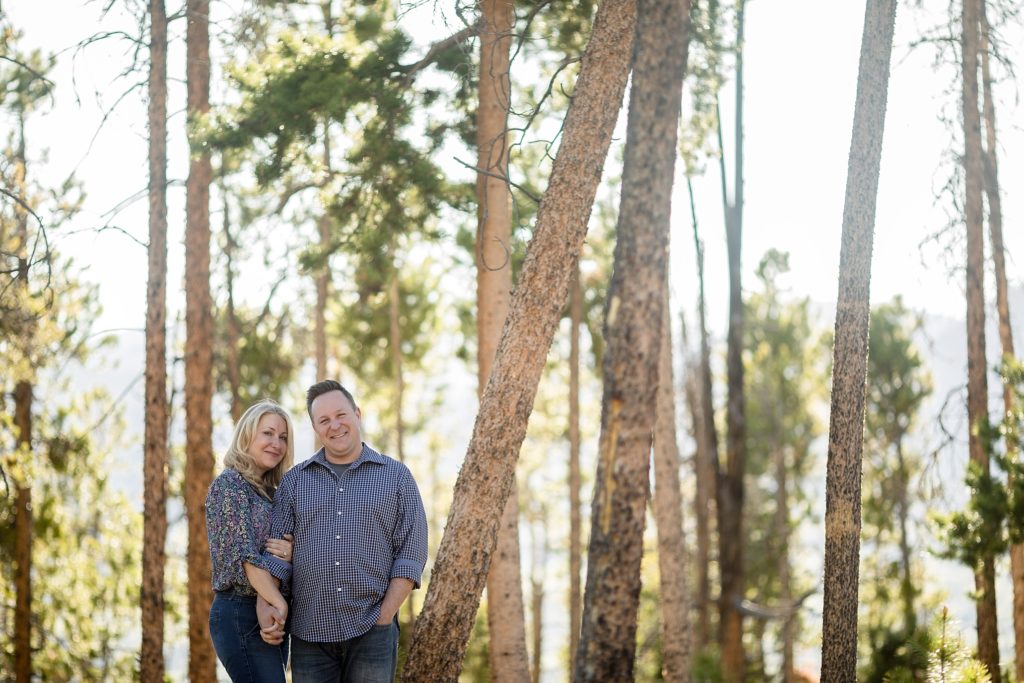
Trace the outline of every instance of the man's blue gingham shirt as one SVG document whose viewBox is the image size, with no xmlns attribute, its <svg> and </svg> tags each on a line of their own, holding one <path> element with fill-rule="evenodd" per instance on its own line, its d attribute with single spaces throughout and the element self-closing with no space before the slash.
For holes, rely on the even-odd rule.
<svg viewBox="0 0 1024 683">
<path fill-rule="evenodd" d="M 327 463 L 323 449 L 285 474 L 275 496 L 272 514 L 271 538 L 280 538 L 288 532 L 294 535 L 291 583 L 291 632 L 303 640 L 314 642 L 339 642 L 365 634 L 378 620 L 383 599 L 391 579 L 404 576 L 418 587 L 427 557 L 427 522 L 420 493 L 407 466 L 364 445 L 360 455 L 340 477 Z M 278 578 L 288 581 L 287 573 L 271 570 Z"/>
</svg>

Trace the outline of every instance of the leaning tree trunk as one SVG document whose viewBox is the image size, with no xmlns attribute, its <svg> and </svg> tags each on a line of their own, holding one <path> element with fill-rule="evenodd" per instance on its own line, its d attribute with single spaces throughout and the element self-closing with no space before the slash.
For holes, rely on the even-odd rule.
<svg viewBox="0 0 1024 683">
<path fill-rule="evenodd" d="M 671 682 L 690 681 L 690 649 L 691 633 L 682 510 L 682 497 L 679 476 L 680 459 L 676 434 L 676 412 L 669 299 L 667 285 L 665 291 L 661 342 L 659 356 L 654 443 L 655 486 L 653 504 L 657 529 L 660 584 L 662 673 L 665 680 Z"/>
<path fill-rule="evenodd" d="M 210 557 L 206 532 L 204 506 L 213 471 L 211 402 L 212 398 L 212 303 L 210 291 L 210 240 L 209 195 L 212 172 L 209 154 L 196 152 L 192 153 L 186 187 L 185 284 L 186 296 L 185 388 L 186 438 L 185 506 L 188 522 L 188 549 L 189 679 L 194 682 L 215 680 L 216 662 L 208 627 L 209 612 L 212 599 Z M 209 0 L 188 0 L 186 38 L 187 110 L 191 123 L 209 111 Z"/>
<path fill-rule="evenodd" d="M 688 3 L 684 0 L 652 0 L 638 5 L 629 114 L 613 274 L 609 290 L 604 329 L 607 346 L 603 364 L 604 383 L 599 458 L 592 507 L 587 577 L 581 635 L 574 681 L 631 681 L 634 660 L 651 443 L 659 379 L 658 366 L 664 312 L 668 236 L 686 46 L 678 37 L 685 35 Z"/>
<path fill-rule="evenodd" d="M 826 485 L 825 551 L 822 659 L 822 683 L 854 681 L 856 677 L 858 586 L 861 515 L 861 484 L 871 265 L 874 225 L 896 4 L 895 0 L 868 0 L 865 15 L 844 210 L 833 362 L 833 373 Z"/>
<path fill-rule="evenodd" d="M 166 678 L 163 653 L 165 596 L 164 591 L 165 548 L 167 529 L 166 505 L 167 489 L 167 423 L 168 417 L 166 364 L 167 204 L 166 200 L 167 152 L 166 148 L 167 126 L 166 103 L 167 87 L 167 23 L 164 0 L 150 0 L 151 31 L 148 117 L 149 133 L 149 221 L 146 341 L 144 440 L 144 510 L 142 580 L 140 596 L 141 624 L 140 679 L 143 683 L 161 683 Z"/>
<path fill-rule="evenodd" d="M 561 146 L 539 210 L 533 235 L 510 306 L 505 329 L 480 406 L 467 454 L 457 482 L 445 531 L 434 566 L 430 585 L 403 674 L 403 681 L 457 681 L 495 543 L 500 514 L 512 486 L 514 470 L 545 361 L 566 300 L 570 275 L 576 265 L 626 84 L 636 7 L 635 0 L 605 0 L 598 10 L 564 126 Z"/>
<path fill-rule="evenodd" d="M 746 467 L 746 425 L 742 350 L 744 317 L 741 277 L 743 199 L 744 193 L 743 168 L 743 48 L 745 0 L 738 2 L 737 32 L 736 101 L 734 190 L 733 203 L 725 206 L 730 288 L 729 317 L 727 347 L 727 397 L 726 470 L 718 482 L 719 552 L 720 582 L 719 613 L 719 633 L 723 673 L 727 681 L 742 681 L 745 675 L 742 616 L 739 607 L 744 595 L 743 516 L 744 482 Z M 724 158 L 721 162 L 723 201 L 726 201 Z"/>
<path fill-rule="evenodd" d="M 569 428 L 569 490 L 570 512 L 569 567 L 570 575 L 569 622 L 569 671 L 574 670 L 576 653 L 579 642 L 579 630 L 582 608 L 581 569 L 581 549 L 582 541 L 580 448 L 581 444 L 579 402 L 580 386 L 580 328 L 582 321 L 583 295 L 578 264 L 574 269 L 570 286 Z"/>
<path fill-rule="evenodd" d="M 983 112 L 985 125 L 984 182 L 988 204 L 990 239 L 995 276 L 998 329 L 1003 359 L 1013 358 L 1015 354 L 1008 300 L 1008 291 L 1003 233 L 1000 188 L 998 175 L 996 120 L 989 61 L 989 26 L 985 9 L 986 0 L 980 0 L 980 49 L 982 74 Z M 1013 589 L 1013 623 L 1015 639 L 1015 680 L 1024 681 L 1024 543 L 1012 543 L 1010 549 L 1010 572 Z M 1011 414 L 1015 409 L 1013 392 L 1010 384 L 1004 382 L 1003 391 L 1004 414 Z M 1007 454 L 1012 458 L 1019 458 L 1020 454 L 1015 451 Z"/>
<path fill-rule="evenodd" d="M 983 172 L 977 78 L 979 46 L 980 0 L 964 0 L 962 14 L 962 103 L 965 149 L 965 209 L 967 253 L 966 283 L 967 313 L 968 383 L 969 458 L 986 475 L 989 471 L 989 457 L 975 428 L 988 421 L 987 398 L 987 370 L 985 349 L 983 198 Z M 975 571 L 978 659 L 985 666 L 996 683 L 1000 679 L 994 576 L 994 557 L 989 555 L 979 558 Z"/>
<path fill-rule="evenodd" d="M 477 271 L 478 392 L 481 396 L 491 373 L 495 354 L 508 311 L 512 285 L 511 258 L 511 207 L 507 180 L 508 166 L 507 121 L 510 104 L 510 44 L 514 17 L 512 0 L 485 0 L 481 5 L 479 98 L 477 120 L 478 173 L 476 189 L 478 202 L 478 231 L 476 249 Z M 513 481 L 499 527 L 496 552 L 487 578 L 490 674 L 496 683 L 529 681 L 518 530 L 519 507 L 517 487 Z"/>
</svg>

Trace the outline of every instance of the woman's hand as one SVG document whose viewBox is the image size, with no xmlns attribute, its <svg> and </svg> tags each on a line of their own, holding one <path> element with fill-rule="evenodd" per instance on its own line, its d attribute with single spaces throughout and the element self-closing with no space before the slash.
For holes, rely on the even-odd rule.
<svg viewBox="0 0 1024 683">
<path fill-rule="evenodd" d="M 285 534 L 283 539 L 278 539 L 272 538 L 267 540 L 265 547 L 267 552 L 276 557 L 286 562 L 291 562 L 293 553 L 293 536 L 290 534 Z"/>
<path fill-rule="evenodd" d="M 257 616 L 261 630 L 261 638 L 270 645 L 278 645 L 282 643 L 285 635 L 284 626 L 287 616 L 287 603 L 285 607 L 285 614 L 281 613 L 280 609 L 270 604 L 258 595 L 256 607 Z"/>
</svg>

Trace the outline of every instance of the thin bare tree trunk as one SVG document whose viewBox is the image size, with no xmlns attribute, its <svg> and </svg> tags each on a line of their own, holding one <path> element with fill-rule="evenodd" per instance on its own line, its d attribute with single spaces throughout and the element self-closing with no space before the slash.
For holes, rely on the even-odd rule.
<svg viewBox="0 0 1024 683">
<path fill-rule="evenodd" d="M 32 676 L 31 654 L 32 584 L 32 492 L 28 479 L 17 483 L 15 494 L 14 545 L 15 585 L 14 654 L 14 680 L 18 683 L 30 683 Z M 24 380 L 17 382 L 14 392 L 15 425 L 17 432 L 17 447 L 21 452 L 18 460 L 27 461 L 31 452 L 31 440 L 33 387 L 30 381 Z M 27 261 L 19 258 L 19 278 L 27 284 Z"/>
<path fill-rule="evenodd" d="M 727 396 L 726 469 L 718 481 L 719 553 L 720 581 L 719 616 L 719 633 L 723 673 L 727 681 L 742 681 L 745 676 L 742 615 L 739 606 L 744 596 L 743 516 L 744 482 L 746 467 L 746 425 L 743 364 L 742 357 L 744 316 L 741 277 L 744 180 L 743 175 L 743 55 L 745 0 L 739 0 L 737 12 L 736 107 L 733 202 L 727 202 L 724 157 L 720 163 L 728 252 L 730 291 L 727 345 Z"/>
<path fill-rule="evenodd" d="M 570 621 L 569 652 L 569 672 L 575 669 L 575 658 L 579 643 L 579 629 L 582 607 L 581 568 L 582 534 L 580 449 L 581 445 L 579 400 L 580 388 L 580 327 L 582 323 L 583 295 L 578 264 L 573 271 L 570 287 L 570 339 L 569 418 L 569 480 L 570 520 L 569 559 L 570 583 L 569 616 Z"/>
<path fill-rule="evenodd" d="M 967 310 L 968 383 L 969 457 L 985 473 L 989 473 L 989 458 L 976 427 L 988 421 L 987 392 L 987 366 L 985 353 L 983 189 L 984 179 L 980 116 L 978 109 L 978 70 L 980 14 L 980 0 L 964 0 L 962 14 L 962 103 L 965 149 L 965 204 L 967 259 L 966 278 Z M 978 658 L 987 668 L 994 683 L 1000 680 L 994 573 L 994 559 L 991 555 L 980 558 L 975 570 Z"/>
<path fill-rule="evenodd" d="M 166 199 L 167 149 L 166 83 L 167 79 L 167 23 L 164 0 L 150 0 L 150 71 L 148 84 L 149 166 L 149 225 L 146 336 L 144 460 L 143 464 L 144 508 L 142 579 L 140 598 L 141 624 L 140 679 L 143 683 L 163 683 L 165 672 L 163 652 L 165 599 L 164 590 L 165 546 L 167 531 L 166 503 L 167 493 L 167 422 L 168 418 L 166 365 L 167 204 Z"/>
<path fill-rule="evenodd" d="M 478 168 L 483 170 L 477 176 L 478 220 L 477 269 L 478 393 L 482 395 L 489 377 L 509 307 L 512 285 L 511 258 L 511 208 L 507 177 L 508 167 L 507 120 L 510 103 L 509 71 L 511 35 L 514 18 L 512 0 L 484 0 L 481 4 L 479 103 L 477 115 Z M 487 610 L 490 639 L 489 650 L 491 679 L 498 683 L 515 682 L 524 683 L 529 680 L 518 529 L 518 487 L 513 483 L 504 509 L 498 534 L 496 553 L 489 569 Z"/>
<path fill-rule="evenodd" d="M 236 239 L 231 230 L 227 186 L 222 184 L 221 189 L 223 201 L 222 229 L 225 241 L 224 251 L 225 263 L 225 284 L 227 299 L 225 317 L 226 317 L 227 371 L 230 390 L 230 409 L 233 423 L 237 423 L 244 410 L 240 396 L 241 380 L 241 372 L 239 356 L 239 346 L 241 333 L 235 307 L 234 286 L 234 254 L 237 247 Z"/>
<path fill-rule="evenodd" d="M 698 235 L 692 185 L 687 177 L 690 201 L 698 276 L 699 294 L 698 306 L 699 318 L 700 353 L 695 423 L 694 427 L 697 444 L 697 462 L 695 466 L 697 489 L 695 500 L 697 526 L 698 566 L 698 613 L 696 647 L 698 652 L 703 651 L 709 641 L 711 632 L 711 596 L 710 583 L 711 541 L 711 524 L 717 515 L 717 490 L 720 471 L 718 437 L 714 419 L 714 412 L 710 355 L 706 318 L 703 244 Z"/>
<path fill-rule="evenodd" d="M 15 479 L 14 518 L 14 556 L 15 608 L 14 631 L 14 676 L 17 683 L 29 683 L 32 675 L 31 654 L 32 626 L 32 550 L 33 522 L 31 477 L 22 471 Z M 23 378 L 16 382 L 14 390 L 14 425 L 17 431 L 16 446 L 18 450 L 17 461 L 26 462 L 31 458 L 33 385 L 31 379 Z M 29 286 L 29 252 L 28 213 L 19 203 L 15 207 L 18 241 L 17 282 L 27 304 Z M 18 139 L 16 154 L 15 187 L 20 196 L 27 197 L 27 163 L 24 110 L 19 108 L 16 122 Z M 24 358 L 31 359 L 35 325 L 34 314 L 26 308 L 24 312 L 25 326 L 21 336 Z"/>
<path fill-rule="evenodd" d="M 433 570 L 430 585 L 403 674 L 403 682 L 456 681 L 460 670 L 495 543 L 501 511 L 512 487 L 515 465 L 525 433 L 541 373 L 568 294 L 569 279 L 577 260 L 624 92 L 628 73 L 636 5 L 634 0 L 605 0 L 599 7 L 564 126 L 562 140 L 518 282 L 489 381 L 481 399 L 471 441 L 456 484 L 452 506 Z"/>
<path fill-rule="evenodd" d="M 399 271 L 396 265 L 393 269 L 389 284 L 389 345 L 395 381 L 393 410 L 395 418 L 395 431 L 394 454 L 400 462 L 404 462 L 404 421 L 403 417 L 404 383 L 402 360 L 400 314 L 400 292 Z M 414 627 L 415 613 L 413 595 L 405 603 L 407 614 L 407 627 Z"/>
<path fill-rule="evenodd" d="M 185 288 L 186 296 L 185 392 L 186 422 L 186 454 L 185 505 L 188 522 L 188 549 L 189 679 L 195 683 L 215 680 L 216 662 L 208 627 L 209 611 L 212 600 L 210 560 L 205 521 L 204 505 L 213 472 L 211 403 L 212 397 L 212 300 L 210 292 L 210 238 L 209 193 L 212 176 L 211 160 L 208 154 L 192 154 L 186 186 Z M 187 110 L 191 121 L 209 111 L 209 0 L 188 0 L 186 38 Z"/>
<path fill-rule="evenodd" d="M 777 568 L 780 587 L 780 603 L 788 605 L 792 603 L 791 575 L 789 554 L 790 526 L 790 513 L 788 483 L 788 473 L 786 465 L 785 450 L 777 443 L 773 455 L 775 470 L 776 487 L 775 498 L 776 507 L 774 524 L 778 555 Z M 783 618 L 781 629 L 782 651 L 782 683 L 791 683 L 794 679 L 794 649 L 793 618 L 788 616 Z M 777 423 L 774 429 L 779 429 L 783 426 Z"/>
<path fill-rule="evenodd" d="M 858 587 L 861 516 L 861 485 L 870 298 L 871 254 L 896 5 L 895 0 L 868 0 L 865 14 L 844 209 L 833 363 L 833 374 L 826 484 L 825 550 L 822 655 L 822 683 L 836 683 L 856 680 Z"/>
<path fill-rule="evenodd" d="M 530 659 L 530 675 L 531 683 L 540 683 L 542 671 L 543 637 L 544 572 L 547 559 L 546 548 L 547 544 L 545 536 L 539 543 L 535 540 L 533 547 L 530 582 L 531 582 L 531 609 L 532 633 Z M 542 505 L 541 516 L 542 521 L 546 516 L 546 512 Z M 542 529 L 541 534 L 546 532 Z"/>
<path fill-rule="evenodd" d="M 672 357 L 672 344 L 668 290 L 666 285 L 664 303 L 661 347 L 659 355 L 654 451 L 655 486 L 653 504 L 657 529 L 660 584 L 662 673 L 665 680 L 671 682 L 686 682 L 690 680 L 690 646 L 691 634 L 689 597 L 686 579 L 687 572 L 683 531 L 682 498 L 679 476 L 680 459 L 676 434 L 675 386 Z"/>
<path fill-rule="evenodd" d="M 586 588 L 580 644 L 574 681 L 624 681 L 633 679 L 643 537 L 649 482 L 650 452 L 656 402 L 667 272 L 667 250 L 682 84 L 686 63 L 686 42 L 678 40 L 686 31 L 688 3 L 684 0 L 653 0 L 638 5 L 629 114 L 613 275 L 609 289 L 604 332 L 608 344 L 603 367 L 604 382 L 599 460 L 593 499 Z"/>
<path fill-rule="evenodd" d="M 314 318 L 314 333 L 316 372 L 317 381 L 328 378 L 326 330 L 326 308 L 330 282 L 330 271 L 326 256 L 324 262 L 314 277 L 316 289 L 316 304 Z M 330 240 L 330 218 L 325 214 L 319 218 L 317 222 L 321 249 L 326 251 Z"/>
<path fill-rule="evenodd" d="M 914 608 L 914 602 L 915 592 L 913 583 L 912 564 L 912 559 L 908 527 L 910 503 L 909 498 L 909 477 L 904 454 L 901 434 L 896 443 L 896 451 L 898 471 L 897 496 L 896 506 L 897 510 L 899 531 L 899 545 L 903 575 L 901 581 L 901 596 L 903 604 L 904 618 L 904 628 L 907 635 L 911 635 L 916 627 L 916 616 Z"/>
<path fill-rule="evenodd" d="M 980 40 L 984 121 L 985 125 L 984 182 L 988 203 L 990 239 L 995 273 L 997 316 L 1002 358 L 1013 358 L 1015 354 L 1009 306 L 1002 221 L 1001 198 L 998 171 L 997 137 L 995 122 L 995 110 L 990 69 L 990 28 L 987 17 L 985 0 L 979 0 L 981 29 Z M 1015 640 L 1015 678 L 1019 681 L 1024 680 L 1024 544 L 1012 543 L 1010 549 L 1010 572 L 1013 589 L 1013 621 Z M 1015 408 L 1012 388 L 1008 383 L 1003 384 L 1003 402 L 1004 414 L 1011 414 Z M 1018 459 L 1019 453 L 1014 452 L 1007 455 Z"/>
</svg>

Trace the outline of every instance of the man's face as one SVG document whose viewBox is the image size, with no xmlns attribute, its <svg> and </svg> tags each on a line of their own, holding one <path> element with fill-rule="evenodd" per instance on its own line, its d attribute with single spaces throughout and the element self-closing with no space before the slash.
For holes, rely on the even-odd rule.
<svg viewBox="0 0 1024 683">
<path fill-rule="evenodd" d="M 329 460 L 342 463 L 354 461 L 360 455 L 362 447 L 360 412 L 341 391 L 332 391 L 321 395 L 314 399 L 311 405 L 311 417 L 314 430 L 324 447 Z"/>
</svg>

